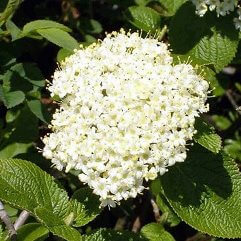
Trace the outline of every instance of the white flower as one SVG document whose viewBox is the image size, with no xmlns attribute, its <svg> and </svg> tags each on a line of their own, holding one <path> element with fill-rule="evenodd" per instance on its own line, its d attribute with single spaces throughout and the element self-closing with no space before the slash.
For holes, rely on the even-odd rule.
<svg viewBox="0 0 241 241">
<path fill-rule="evenodd" d="M 241 8 L 238 8 L 237 12 L 238 16 L 238 18 L 234 18 L 234 22 L 236 29 L 241 30 Z"/>
<path fill-rule="evenodd" d="M 208 10 L 212 11 L 216 10 L 217 16 L 225 16 L 231 12 L 232 12 L 237 9 L 238 5 L 238 1 L 236 0 L 191 0 L 196 7 L 196 13 L 201 17 L 203 17 L 206 13 Z M 236 28 L 240 30 L 241 30 L 241 20 L 239 12 L 239 10 L 237 10 L 237 12 L 239 16 L 238 18 L 234 18 L 234 23 Z"/>
<path fill-rule="evenodd" d="M 208 111 L 208 107 L 205 103 L 207 99 L 208 83 L 200 76 L 196 74 L 192 66 L 187 64 L 174 65 L 167 45 L 151 37 L 142 38 L 138 33 L 126 33 L 122 30 L 118 33 L 108 34 L 104 40 L 85 48 L 78 50 L 63 63 L 60 69 L 56 70 L 53 77 L 53 82 L 49 89 L 52 96 L 59 96 L 62 100 L 59 110 L 54 114 L 51 126 L 52 132 L 43 139 L 44 144 L 43 155 L 51 160 L 56 167 L 61 170 L 65 167 L 66 172 L 72 169 L 79 170 L 79 180 L 89 185 L 95 194 L 99 195 L 103 206 L 108 205 L 112 206 L 124 199 L 135 196 L 144 190 L 143 181 L 155 179 L 158 174 L 162 175 L 166 172 L 168 167 L 178 162 L 183 162 L 186 157 L 186 142 L 191 140 L 195 132 L 194 125 L 195 118 L 201 113 Z"/>
</svg>

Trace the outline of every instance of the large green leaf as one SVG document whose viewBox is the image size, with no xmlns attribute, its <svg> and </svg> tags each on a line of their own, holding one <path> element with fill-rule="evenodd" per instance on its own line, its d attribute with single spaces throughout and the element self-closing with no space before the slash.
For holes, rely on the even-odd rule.
<svg viewBox="0 0 241 241">
<path fill-rule="evenodd" d="M 156 32 L 156 30 L 160 29 L 161 21 L 161 17 L 158 12 L 148 7 L 142 6 L 131 6 L 133 7 L 129 7 L 127 11 L 126 10 L 125 15 L 128 21 L 136 27 L 143 30 L 147 32 L 151 31 L 152 32 Z"/>
<path fill-rule="evenodd" d="M 146 225 L 141 229 L 141 234 L 150 241 L 175 241 L 175 240 L 171 234 L 165 230 L 163 226 L 161 224 L 155 223 L 151 223 Z"/>
<path fill-rule="evenodd" d="M 222 145 L 222 141 L 220 136 L 217 134 L 215 132 L 214 128 L 209 125 L 203 121 L 199 119 L 197 119 L 195 123 L 195 128 L 197 131 L 197 132 L 194 136 L 194 141 L 198 143 L 207 149 L 215 153 L 218 153 L 221 149 Z"/>
<path fill-rule="evenodd" d="M 199 61 L 199 64 L 212 64 L 217 71 L 220 71 L 225 66 L 231 62 L 235 55 L 237 50 L 239 40 L 238 39 L 238 33 L 235 29 L 233 23 L 233 17 L 229 16 L 218 18 L 216 17 L 215 13 L 209 13 L 201 18 L 195 14 L 195 7 L 192 3 L 188 2 L 181 6 L 172 20 L 170 26 L 170 44 L 175 54 L 184 54 Z"/>
<path fill-rule="evenodd" d="M 194 146 L 188 154 L 188 157 L 184 163 L 177 164 L 168 170 L 170 171 L 162 176 L 161 179 L 165 194 L 169 202 L 177 214 L 187 223 L 196 229 L 214 236 L 228 238 L 241 238 L 241 206 L 240 202 L 241 196 L 241 176 L 235 162 L 229 157 L 223 153 L 215 154 L 210 152 L 199 146 Z"/>
<path fill-rule="evenodd" d="M 45 240 L 48 236 L 49 232 L 47 228 L 46 229 L 43 225 L 36 223 L 30 223 L 23 225 L 17 232 L 17 241 L 40 241 Z"/>
<path fill-rule="evenodd" d="M 38 34 L 39 34 L 45 38 L 49 41 L 61 47 L 72 51 L 79 48 L 79 44 L 78 43 L 70 34 L 66 32 L 61 29 L 55 28 L 48 28 L 44 29 L 38 29 L 36 30 Z"/>
<path fill-rule="evenodd" d="M 18 159 L 0 159 L 0 199 L 16 207 L 27 210 L 33 213 L 35 208 L 40 206 L 47 209 L 59 217 L 64 217 L 67 211 L 68 205 L 68 198 L 67 194 L 64 190 L 59 188 L 52 177 L 43 171 L 37 166 L 30 162 Z"/>
<path fill-rule="evenodd" d="M 93 199 L 89 200 L 90 196 L 85 189 L 81 196 L 78 192 L 70 201 L 66 192 L 55 183 L 53 178 L 34 164 L 30 162 L 18 159 L 0 159 L 0 199 L 12 205 L 21 209 L 27 210 L 37 217 L 38 220 L 51 232 L 58 236 L 70 241 L 78 241 L 82 239 L 78 231 L 70 227 L 69 225 L 81 226 L 92 220 L 97 214 L 96 206 L 100 202 L 93 203 L 97 200 Z M 89 209 L 93 207 L 93 211 Z"/>
<path fill-rule="evenodd" d="M 71 30 L 71 29 L 64 25 L 54 21 L 48 20 L 34 20 L 36 21 L 32 21 L 24 25 L 23 30 L 23 34 L 27 34 L 27 33 L 41 29 L 53 28 L 60 29 L 64 31 L 70 32 Z"/>
<path fill-rule="evenodd" d="M 48 210 L 44 208 L 40 207 L 37 207 L 35 210 L 35 215 L 40 222 L 47 227 L 49 231 L 65 240 L 70 241 L 80 241 L 82 240 L 82 236 L 80 234 L 77 230 L 66 225 L 64 222 L 59 219 L 60 218 Z"/>
<path fill-rule="evenodd" d="M 129 232 L 123 232 L 111 230 L 105 229 L 99 229 L 91 234 L 83 236 L 83 240 L 86 241 L 147 241 L 147 240 L 139 235 Z"/>
</svg>

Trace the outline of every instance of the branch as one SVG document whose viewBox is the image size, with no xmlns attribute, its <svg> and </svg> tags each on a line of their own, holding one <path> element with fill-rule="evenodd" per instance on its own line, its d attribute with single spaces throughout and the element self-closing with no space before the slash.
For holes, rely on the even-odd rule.
<svg viewBox="0 0 241 241">
<path fill-rule="evenodd" d="M 198 233 L 191 237 L 186 239 L 186 241 L 211 241 L 212 237 L 205 234 L 200 233 L 199 231 Z"/>
<path fill-rule="evenodd" d="M 132 232 L 136 233 L 140 230 L 141 226 L 141 223 L 140 216 L 137 216 L 133 224 L 132 228 Z"/>
<path fill-rule="evenodd" d="M 16 240 L 16 236 L 17 234 L 13 224 L 12 223 L 5 209 L 4 208 L 3 204 L 0 200 L 0 218 L 4 223 L 9 232 L 9 236 L 12 241 L 15 241 Z"/>
<path fill-rule="evenodd" d="M 153 211 L 155 219 L 157 222 L 160 222 L 161 219 L 159 209 L 156 203 L 153 199 L 151 199 L 151 203 L 153 208 Z"/>
<path fill-rule="evenodd" d="M 26 221 L 30 214 L 29 212 L 24 210 L 24 211 L 21 212 L 17 220 L 15 221 L 14 226 L 15 230 L 18 230 Z"/>
<path fill-rule="evenodd" d="M 241 110 L 239 105 L 238 107 L 238 105 L 232 95 L 232 94 L 231 90 L 227 90 L 226 93 L 226 95 L 233 107 L 238 113 L 241 117 Z"/>
</svg>

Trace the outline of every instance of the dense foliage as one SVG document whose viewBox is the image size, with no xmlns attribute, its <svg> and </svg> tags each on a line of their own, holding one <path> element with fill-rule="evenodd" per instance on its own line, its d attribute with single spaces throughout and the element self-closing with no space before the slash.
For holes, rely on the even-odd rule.
<svg viewBox="0 0 241 241">
<path fill-rule="evenodd" d="M 227 239 L 239 240 L 241 236 L 241 176 L 239 170 L 241 161 L 241 91 L 240 74 L 241 70 L 240 21 L 238 1 L 134 0 L 44 0 L 40 1 L 24 0 L 1 0 L 0 5 L 0 159 L 0 240 L 38 241 L 43 240 L 92 241 L 202 241 L 221 241 Z M 125 200 L 120 199 L 116 207 L 104 207 L 91 188 L 79 180 L 79 171 L 66 167 L 66 172 L 53 168 L 51 161 L 44 158 L 42 154 L 44 147 L 43 141 L 47 134 L 51 132 L 51 117 L 61 105 L 69 105 L 68 100 L 63 100 L 52 91 L 52 97 L 49 92 L 54 72 L 68 56 L 72 55 L 75 49 L 80 49 L 80 44 L 85 47 L 105 38 L 105 32 L 120 31 L 121 28 L 131 32 L 140 31 L 143 38 L 154 38 L 169 45 L 174 64 L 188 66 L 208 82 L 210 91 L 208 101 L 211 110 L 195 119 L 196 132 L 192 141 L 188 140 L 183 144 L 187 149 L 187 159 L 168 168 L 168 172 L 156 178 L 147 178 L 142 187 L 142 195 Z M 102 62 L 92 71 L 88 69 L 86 79 L 94 79 Z M 169 74 L 164 86 L 168 88 L 183 77 L 181 70 L 176 79 L 168 84 Z M 132 71 L 124 69 L 118 76 L 125 75 L 132 84 Z M 61 150 L 72 147 L 65 144 L 65 139 L 57 136 L 55 141 L 61 141 Z M 91 98 L 89 86 L 81 96 L 81 104 L 87 97 Z M 145 56 L 140 54 L 135 60 L 135 64 L 145 62 Z M 179 83 L 178 97 L 187 83 Z M 118 91 L 135 94 L 134 88 L 129 91 L 126 87 Z M 71 111 L 67 118 L 60 113 L 58 118 L 70 120 L 72 115 Z M 109 146 L 113 145 L 112 152 L 121 147 L 110 142 Z M 72 58 L 74 63 L 78 62 L 78 51 Z M 182 108 L 185 103 L 180 103 L 180 116 L 184 113 Z M 132 178 L 136 168 L 127 174 Z M 145 114 L 143 105 L 138 113 Z M 150 72 L 146 67 L 143 78 Z M 137 142 L 132 139 L 133 143 L 129 149 L 133 148 Z M 60 84 L 59 93 L 65 91 Z M 78 101 L 75 108 L 82 108 Z M 65 134 L 67 140 L 70 125 Z M 180 101 L 190 100 L 189 105 L 194 97 Z M 133 67 L 127 63 L 124 68 Z M 61 122 L 58 130 L 62 133 Z M 108 61 L 110 66 L 115 59 Z M 71 78 L 66 87 L 73 82 Z M 152 135 L 160 131 L 155 129 Z M 172 163 L 169 157 L 166 163 Z M 129 48 L 131 55 L 134 49 Z M 152 69 L 156 63 L 156 55 Z M 150 90 L 155 92 L 155 86 Z M 90 157 L 87 162 L 93 162 Z M 104 171 L 100 176 L 106 175 Z M 141 159 L 138 155 L 137 162 Z M 198 96 L 198 92 L 192 96 Z"/>
</svg>

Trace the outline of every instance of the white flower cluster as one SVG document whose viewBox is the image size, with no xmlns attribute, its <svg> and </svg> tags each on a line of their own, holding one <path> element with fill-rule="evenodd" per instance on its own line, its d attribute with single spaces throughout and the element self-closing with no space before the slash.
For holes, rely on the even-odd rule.
<svg viewBox="0 0 241 241">
<path fill-rule="evenodd" d="M 239 7 L 238 6 L 238 0 L 191 0 L 196 7 L 196 13 L 201 17 L 205 15 L 205 14 L 208 10 L 212 11 L 216 10 L 217 16 L 224 16 L 236 10 L 237 10 L 238 17 L 234 19 L 235 28 L 241 30 L 241 11 Z"/>
<path fill-rule="evenodd" d="M 186 157 L 186 142 L 191 140 L 195 132 L 194 125 L 195 118 L 201 113 L 209 111 L 206 103 L 209 84 L 203 78 L 196 74 L 192 66 L 187 64 L 179 64 L 174 66 L 166 44 L 150 37 L 142 38 L 139 33 L 127 33 L 122 29 L 119 33 L 115 32 L 108 34 L 104 40 L 85 48 L 78 50 L 63 63 L 60 69 L 54 73 L 53 82 L 49 89 L 52 96 L 59 96 L 62 100 L 59 110 L 54 114 L 51 125 L 52 133 L 44 137 L 43 141 L 45 145 L 43 155 L 51 160 L 60 171 L 64 168 L 67 172 L 71 169 L 80 170 L 79 179 L 83 182 L 88 184 L 100 198 L 103 207 L 107 205 L 113 206 L 124 198 L 135 197 L 144 190 L 143 181 L 155 179 L 158 174 L 163 174 L 167 171 L 167 167 L 179 162 L 183 162 Z"/>
</svg>

